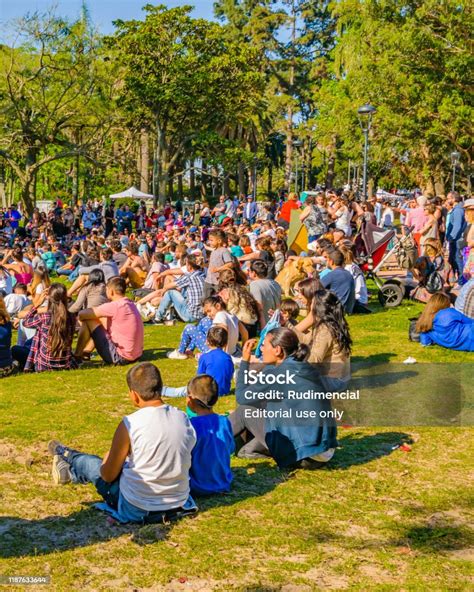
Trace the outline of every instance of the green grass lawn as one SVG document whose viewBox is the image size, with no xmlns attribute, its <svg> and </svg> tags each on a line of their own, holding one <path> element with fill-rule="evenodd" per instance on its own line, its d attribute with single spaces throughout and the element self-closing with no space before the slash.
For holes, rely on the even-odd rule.
<svg viewBox="0 0 474 592">
<path fill-rule="evenodd" d="M 201 514 L 168 527 L 114 525 L 90 506 L 99 499 L 92 486 L 53 486 L 50 477 L 50 459 L 46 453 L 46 444 L 52 436 L 84 451 L 103 454 L 122 415 L 133 411 L 125 387 L 126 368 L 109 368 L 93 362 L 82 370 L 52 374 L 14 376 L 0 381 L 1 432 L 0 447 L 0 575 L 51 575 L 50 590 L 244 590 L 248 591 L 373 590 L 466 590 L 474 587 L 472 565 L 474 543 L 472 501 L 473 430 L 467 427 L 398 427 L 340 429 L 340 446 L 329 468 L 318 472 L 283 473 L 270 461 L 232 460 L 236 480 L 231 494 L 199 501 Z M 411 355 L 421 362 L 469 363 L 473 355 L 426 347 L 407 341 L 408 318 L 417 314 L 423 306 L 406 303 L 398 309 L 350 318 L 354 347 L 354 361 L 370 365 L 400 363 Z M 158 364 L 167 385 L 184 385 L 196 370 L 196 362 L 166 360 L 165 353 L 176 345 L 182 327 L 145 327 L 146 358 Z M 216 409 L 222 413 L 235 408 L 234 396 L 221 399 Z M 411 442 L 411 453 L 391 448 L 404 441 Z"/>
</svg>

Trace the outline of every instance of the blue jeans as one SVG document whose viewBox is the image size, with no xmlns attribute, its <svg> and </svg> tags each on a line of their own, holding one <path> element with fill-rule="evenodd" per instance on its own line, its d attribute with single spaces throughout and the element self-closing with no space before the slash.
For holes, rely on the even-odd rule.
<svg viewBox="0 0 474 592">
<path fill-rule="evenodd" d="M 161 301 L 155 316 L 156 320 L 161 320 L 170 306 L 173 306 L 181 320 L 185 322 L 192 322 L 197 320 L 189 311 L 187 302 L 181 293 L 177 290 L 168 290 L 163 297 Z"/>
<path fill-rule="evenodd" d="M 107 503 L 111 507 L 116 510 L 118 508 L 119 494 L 119 478 L 112 483 L 105 482 L 100 475 L 100 468 L 103 460 L 100 457 L 83 453 L 76 451 L 69 451 L 65 459 L 70 465 L 73 482 L 82 484 L 91 483 L 95 486 L 97 491 Z"/>
<path fill-rule="evenodd" d="M 95 505 L 99 509 L 105 511 L 121 522 L 146 523 L 150 516 L 155 516 L 153 521 L 161 522 L 179 509 L 160 512 L 152 512 L 138 508 L 126 500 L 121 493 L 119 485 L 120 477 L 111 483 L 104 481 L 100 475 L 100 468 L 103 460 L 99 457 L 68 449 L 63 457 L 69 464 L 73 482 L 83 484 L 92 483 L 105 501 L 105 505 L 101 503 Z M 197 506 L 190 495 L 189 498 L 176 514 L 177 518 L 197 511 Z"/>
<path fill-rule="evenodd" d="M 61 275 L 67 276 L 71 276 L 74 270 L 70 269 L 64 269 L 58 268 L 56 271 L 59 277 Z"/>
<path fill-rule="evenodd" d="M 461 239 L 456 241 L 449 241 L 449 256 L 448 260 L 454 272 L 459 279 L 462 274 L 464 265 L 463 256 L 462 254 L 464 241 Z"/>
<path fill-rule="evenodd" d="M 185 397 L 187 396 L 187 386 L 177 387 L 173 387 L 163 386 L 162 395 L 168 397 L 172 398 Z"/>
</svg>

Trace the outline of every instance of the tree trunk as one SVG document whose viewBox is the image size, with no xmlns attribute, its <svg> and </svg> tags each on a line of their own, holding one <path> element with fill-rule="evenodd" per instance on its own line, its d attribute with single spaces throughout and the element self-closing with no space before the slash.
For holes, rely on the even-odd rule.
<svg viewBox="0 0 474 592">
<path fill-rule="evenodd" d="M 170 166 L 169 168 L 168 166 L 168 181 L 167 190 L 168 198 L 172 200 L 174 196 L 174 174 L 175 168 L 174 166 Z"/>
<path fill-rule="evenodd" d="M 254 175 L 253 166 L 247 170 L 247 178 L 248 194 L 254 195 L 254 192 L 256 193 L 254 185 Z"/>
<path fill-rule="evenodd" d="M 177 187 L 178 199 L 181 200 L 183 199 L 183 176 L 182 169 L 183 167 L 181 162 L 177 165 L 181 172 L 178 174 L 177 179 Z"/>
<path fill-rule="evenodd" d="M 0 197 L 3 209 L 7 207 L 6 197 L 4 176 L 2 175 L 0 179 Z"/>
<path fill-rule="evenodd" d="M 216 166 L 212 166 L 211 173 L 211 182 L 212 192 L 213 198 L 217 197 L 217 196 L 219 192 L 219 177 L 218 179 L 219 172 Z"/>
<path fill-rule="evenodd" d="M 223 170 L 223 193 L 229 197 L 231 192 L 230 187 L 230 177 L 227 171 Z"/>
<path fill-rule="evenodd" d="M 20 179 L 21 187 L 21 199 L 29 216 L 31 215 L 35 206 L 35 185 L 36 171 L 31 172 L 31 167 L 36 164 L 37 156 L 37 149 L 31 146 L 27 151 L 25 162 L 25 167 L 24 176 Z"/>
<path fill-rule="evenodd" d="M 268 165 L 267 189 L 267 196 L 270 198 L 273 192 L 273 163 L 270 161 Z"/>
<path fill-rule="evenodd" d="M 325 185 L 327 189 L 332 189 L 334 181 L 335 174 L 335 170 L 336 158 L 335 153 L 332 149 L 328 159 L 328 164 Z"/>
<path fill-rule="evenodd" d="M 32 177 L 30 176 L 22 185 L 22 189 L 21 198 L 27 212 L 28 216 L 32 215 L 35 206 L 34 185 L 34 176 Z"/>
<path fill-rule="evenodd" d="M 238 188 L 239 194 L 246 194 L 245 181 L 245 168 L 243 163 L 239 161 L 238 166 Z"/>
<path fill-rule="evenodd" d="M 368 197 L 372 197 L 374 195 L 375 179 L 373 178 L 369 178 L 367 184 L 367 193 Z"/>
<path fill-rule="evenodd" d="M 145 193 L 148 193 L 149 189 L 149 136 L 147 128 L 142 128 L 140 134 L 140 148 L 139 163 L 140 185 L 140 190 Z"/>
<path fill-rule="evenodd" d="M 158 196 L 154 192 L 154 202 L 156 202 L 158 197 L 160 203 L 163 204 L 166 202 L 168 196 L 167 193 L 170 177 L 170 163 L 168 146 L 167 145 L 164 131 L 161 127 L 157 119 L 156 125 L 157 135 L 157 153 L 156 157 L 157 181 Z"/>
<path fill-rule="evenodd" d="M 79 179 L 80 167 L 79 156 L 73 158 L 72 181 L 72 199 L 73 205 L 77 204 L 79 196 Z"/>
<path fill-rule="evenodd" d="M 201 162 L 201 174 L 200 193 L 202 198 L 206 200 L 207 194 L 207 184 L 208 180 L 207 171 L 207 164 L 204 159 Z"/>
<path fill-rule="evenodd" d="M 195 165 L 195 161 L 196 160 L 192 159 L 189 161 L 190 171 L 189 182 L 189 186 L 191 197 L 194 201 L 195 197 L 195 168 L 194 170 Z"/>
</svg>

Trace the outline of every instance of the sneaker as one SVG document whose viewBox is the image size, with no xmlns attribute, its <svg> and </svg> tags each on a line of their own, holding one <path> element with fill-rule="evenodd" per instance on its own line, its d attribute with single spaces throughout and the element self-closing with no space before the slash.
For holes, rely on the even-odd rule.
<svg viewBox="0 0 474 592">
<path fill-rule="evenodd" d="M 174 319 L 169 319 L 164 321 L 165 326 L 174 326 L 176 324 L 176 320 Z"/>
<path fill-rule="evenodd" d="M 59 455 L 63 455 L 67 447 L 63 445 L 58 441 L 57 440 L 53 440 L 48 443 L 48 453 L 52 456 Z"/>
<path fill-rule="evenodd" d="M 154 317 L 156 318 L 152 319 L 152 324 L 157 325 L 164 325 L 165 323 L 164 319 L 162 318 L 158 318 Z"/>
<path fill-rule="evenodd" d="M 157 307 L 155 307 L 148 302 L 144 306 L 146 310 L 147 310 L 149 314 L 154 316 L 155 315 L 157 311 Z"/>
<path fill-rule="evenodd" d="M 177 360 L 184 360 L 188 359 L 188 356 L 186 354 L 182 353 L 177 350 L 173 350 L 173 351 L 167 353 L 167 358 Z"/>
<path fill-rule="evenodd" d="M 61 456 L 59 454 L 55 454 L 53 458 L 52 470 L 52 474 L 53 480 L 55 484 L 60 485 L 66 484 L 71 482 L 72 476 L 69 463 Z"/>
</svg>

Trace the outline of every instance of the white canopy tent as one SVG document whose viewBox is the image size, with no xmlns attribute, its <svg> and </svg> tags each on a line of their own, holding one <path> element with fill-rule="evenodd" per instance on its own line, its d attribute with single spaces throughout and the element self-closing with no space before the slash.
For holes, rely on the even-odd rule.
<svg viewBox="0 0 474 592">
<path fill-rule="evenodd" d="M 142 192 L 133 186 L 128 189 L 120 193 L 112 194 L 109 197 L 112 199 L 126 198 L 143 199 L 153 199 L 153 195 Z"/>
</svg>

